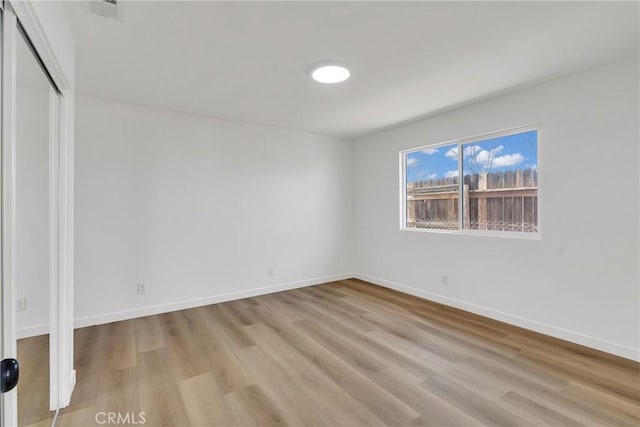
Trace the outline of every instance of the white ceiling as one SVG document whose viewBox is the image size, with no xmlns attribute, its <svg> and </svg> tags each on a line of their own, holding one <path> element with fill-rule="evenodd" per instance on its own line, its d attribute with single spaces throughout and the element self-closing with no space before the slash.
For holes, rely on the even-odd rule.
<svg viewBox="0 0 640 427">
<path fill-rule="evenodd" d="M 124 102 L 347 137 L 353 137 L 515 87 L 638 54 L 639 42 L 638 2 L 348 2 L 119 2 L 120 20 L 105 19 L 89 12 L 86 2 L 65 4 L 77 45 L 77 92 Z M 311 64 L 326 60 L 337 60 L 349 65 L 353 76 L 345 83 L 329 86 L 313 82 L 306 73 Z"/>
</svg>

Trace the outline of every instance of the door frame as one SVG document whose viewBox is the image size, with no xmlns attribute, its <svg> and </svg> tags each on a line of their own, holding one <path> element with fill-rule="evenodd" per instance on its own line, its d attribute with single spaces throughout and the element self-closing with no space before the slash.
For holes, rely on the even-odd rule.
<svg viewBox="0 0 640 427">
<path fill-rule="evenodd" d="M 66 75 L 52 43 L 34 6 L 30 1 L 8 1 L 3 2 L 2 27 L 2 76 L 1 89 L 2 121 L 0 158 L 1 216 L 0 275 L 2 282 L 3 325 L 2 330 L 2 358 L 17 357 L 17 337 L 15 305 L 15 242 L 16 224 L 15 220 L 16 132 L 16 41 L 20 36 L 18 26 L 23 30 L 60 94 L 50 98 L 50 110 L 57 119 L 49 121 L 50 147 L 58 148 L 51 153 L 50 164 L 51 170 L 49 190 L 50 210 L 50 231 L 51 235 L 49 283 L 50 351 L 50 409 L 55 410 L 68 406 L 76 379 L 73 363 L 73 257 L 74 132 L 74 102 L 73 77 Z M 17 424 L 17 389 L 2 395 L 0 425 L 12 426 Z"/>
</svg>

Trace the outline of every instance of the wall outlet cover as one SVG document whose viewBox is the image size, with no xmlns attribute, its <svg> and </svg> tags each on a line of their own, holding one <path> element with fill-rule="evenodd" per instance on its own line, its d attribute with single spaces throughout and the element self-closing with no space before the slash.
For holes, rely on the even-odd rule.
<svg viewBox="0 0 640 427">
<path fill-rule="evenodd" d="M 26 297 L 21 297 L 16 299 L 16 310 L 17 312 L 21 312 L 26 310 Z"/>
<path fill-rule="evenodd" d="M 140 295 L 146 295 L 147 285 L 144 283 L 138 283 L 137 286 L 137 294 Z"/>
</svg>

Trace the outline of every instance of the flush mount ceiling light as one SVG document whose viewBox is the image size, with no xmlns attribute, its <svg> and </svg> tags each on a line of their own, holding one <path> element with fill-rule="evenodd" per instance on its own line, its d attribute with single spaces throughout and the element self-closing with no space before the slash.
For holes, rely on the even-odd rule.
<svg viewBox="0 0 640 427">
<path fill-rule="evenodd" d="M 317 65 L 312 68 L 310 74 L 315 81 L 326 84 L 333 84 L 342 82 L 346 80 L 350 77 L 350 71 L 343 65 L 335 63 L 325 63 L 323 64 Z"/>
</svg>

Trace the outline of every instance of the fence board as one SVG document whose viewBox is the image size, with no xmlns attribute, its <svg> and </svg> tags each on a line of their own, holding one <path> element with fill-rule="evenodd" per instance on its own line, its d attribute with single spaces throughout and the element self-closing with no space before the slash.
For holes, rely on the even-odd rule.
<svg viewBox="0 0 640 427">
<path fill-rule="evenodd" d="M 531 226 L 535 224 L 537 225 L 534 212 L 536 211 L 534 202 L 534 198 L 530 197 L 526 197 L 523 201 L 524 206 L 523 210 L 524 216 L 522 223 L 523 223 L 523 227 Z"/>
<path fill-rule="evenodd" d="M 532 172 L 534 172 L 530 169 L 528 169 L 523 171 L 523 179 L 524 181 L 523 186 L 526 187 L 533 187 L 534 185 L 534 181 Z"/>
<path fill-rule="evenodd" d="M 517 170 L 514 174 L 514 186 L 517 188 L 523 187 L 523 171 L 521 170 Z"/>
<path fill-rule="evenodd" d="M 512 231 L 512 226 L 514 223 L 514 218 L 515 214 L 513 210 L 514 197 L 504 197 L 503 217 L 504 221 L 507 226 L 509 231 Z"/>
<path fill-rule="evenodd" d="M 498 172 L 467 174 L 462 178 L 465 190 L 463 191 L 464 227 L 471 229 L 490 229 L 520 231 L 535 231 L 537 227 L 537 190 L 538 176 L 536 168 Z M 432 228 L 442 228 L 457 229 L 459 194 L 457 177 L 409 183 L 407 187 L 407 224 Z"/>
<path fill-rule="evenodd" d="M 514 230 L 517 229 L 519 230 L 522 227 L 518 227 L 519 224 L 522 224 L 523 218 L 523 199 L 525 198 L 520 197 L 516 197 L 515 199 L 514 197 L 513 210 L 513 218 Z"/>
</svg>

